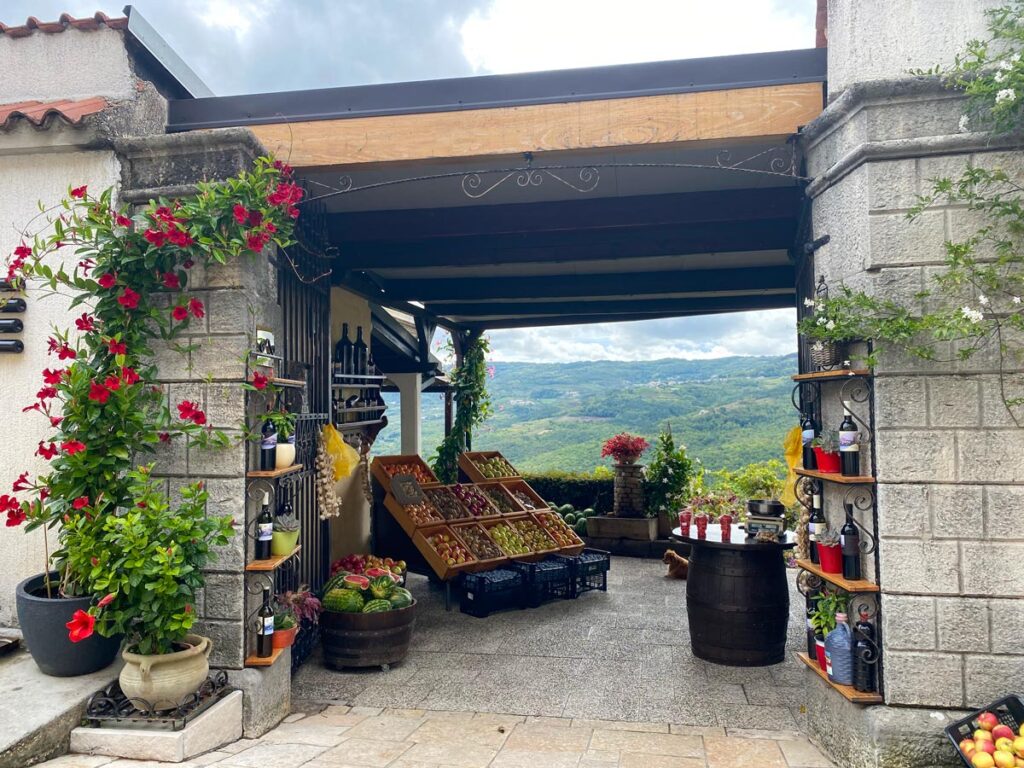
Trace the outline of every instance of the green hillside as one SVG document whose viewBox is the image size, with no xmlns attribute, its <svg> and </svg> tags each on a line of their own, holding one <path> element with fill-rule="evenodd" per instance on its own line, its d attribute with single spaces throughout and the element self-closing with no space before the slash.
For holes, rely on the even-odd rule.
<svg viewBox="0 0 1024 768">
<path fill-rule="evenodd" d="M 473 438 L 474 450 L 500 449 L 521 471 L 557 470 L 588 471 L 601 464 L 600 447 L 605 438 L 623 430 L 652 439 L 667 420 L 694 457 L 699 457 L 709 469 L 732 468 L 770 458 L 781 458 L 781 444 L 786 431 L 798 422 L 790 401 L 791 375 L 797 371 L 796 355 L 772 357 L 735 357 L 698 361 L 667 359 L 634 363 L 611 361 L 540 364 L 528 363 L 496 363 L 494 376 L 488 383 L 496 413 Z M 440 440 L 443 428 L 443 397 L 426 394 L 423 403 L 423 446 L 427 458 Z M 398 395 L 388 397 L 391 426 L 382 432 L 374 449 L 377 454 L 398 453 L 399 443 Z"/>
</svg>

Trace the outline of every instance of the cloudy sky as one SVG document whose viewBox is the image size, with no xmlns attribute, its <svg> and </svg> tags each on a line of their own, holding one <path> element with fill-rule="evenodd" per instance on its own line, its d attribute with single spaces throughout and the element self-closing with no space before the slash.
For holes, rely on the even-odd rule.
<svg viewBox="0 0 1024 768">
<path fill-rule="evenodd" d="M 633 0 L 628 3 L 610 0 L 174 0 L 136 0 L 133 4 L 217 95 L 223 95 L 698 57 L 813 47 L 815 0 Z M 646 359 L 675 356 L 688 358 L 787 353 L 795 350 L 794 312 L 782 310 L 683 319 L 491 332 L 494 357 L 499 360 Z M 83 17 L 99 10 L 118 16 L 123 6 L 98 0 L 1 0 L 0 21 L 18 24 L 30 15 L 50 21 L 64 11 Z"/>
</svg>

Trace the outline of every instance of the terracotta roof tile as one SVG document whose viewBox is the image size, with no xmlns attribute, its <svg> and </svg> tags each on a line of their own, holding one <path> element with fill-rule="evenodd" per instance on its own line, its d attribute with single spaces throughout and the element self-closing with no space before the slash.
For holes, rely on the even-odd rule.
<svg viewBox="0 0 1024 768">
<path fill-rule="evenodd" d="M 30 101 L 6 104 L 0 104 L 0 129 L 9 128 L 19 118 L 26 119 L 38 127 L 42 127 L 58 117 L 73 125 L 79 125 L 84 117 L 101 111 L 109 104 L 103 97 L 92 97 L 80 100 L 59 100 L 46 102 Z"/>
<path fill-rule="evenodd" d="M 35 17 L 29 17 L 24 24 L 16 26 L 9 26 L 0 21 L 0 35 L 4 35 L 14 38 L 31 36 L 36 31 L 47 33 L 59 33 L 71 28 L 86 31 L 96 30 L 103 26 L 113 29 L 127 29 L 128 21 L 127 17 L 111 18 L 101 12 L 97 12 L 91 17 L 77 18 L 63 12 L 57 21 L 49 22 L 40 21 Z"/>
</svg>

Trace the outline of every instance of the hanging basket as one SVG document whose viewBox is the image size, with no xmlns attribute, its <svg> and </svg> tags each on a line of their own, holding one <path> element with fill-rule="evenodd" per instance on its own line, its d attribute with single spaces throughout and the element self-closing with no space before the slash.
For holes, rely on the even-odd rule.
<svg viewBox="0 0 1024 768">
<path fill-rule="evenodd" d="M 810 355 L 812 363 L 820 369 L 827 370 L 835 368 L 842 363 L 844 350 L 843 345 L 834 342 L 817 340 L 810 345 Z"/>
</svg>

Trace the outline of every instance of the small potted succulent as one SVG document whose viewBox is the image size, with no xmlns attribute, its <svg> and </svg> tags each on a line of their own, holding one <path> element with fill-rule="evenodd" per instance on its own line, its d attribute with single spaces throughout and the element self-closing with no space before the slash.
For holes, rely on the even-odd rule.
<svg viewBox="0 0 1024 768">
<path fill-rule="evenodd" d="M 818 471 L 829 473 L 840 473 L 839 435 L 836 430 L 824 429 L 821 434 L 813 439 L 811 444 L 815 454 Z"/>
<path fill-rule="evenodd" d="M 297 546 L 300 530 L 300 522 L 298 518 L 292 511 L 277 515 L 274 519 L 271 546 L 271 552 L 273 556 L 285 556 L 290 554 Z"/>
<path fill-rule="evenodd" d="M 825 573 L 836 574 L 842 574 L 842 558 L 839 533 L 833 529 L 829 528 L 816 534 L 816 542 L 820 566 Z"/>
<path fill-rule="evenodd" d="M 272 637 L 272 646 L 274 649 L 290 647 L 294 642 L 296 634 L 299 628 L 297 619 L 293 613 L 289 610 L 279 610 L 274 612 L 274 631 Z"/>
</svg>

